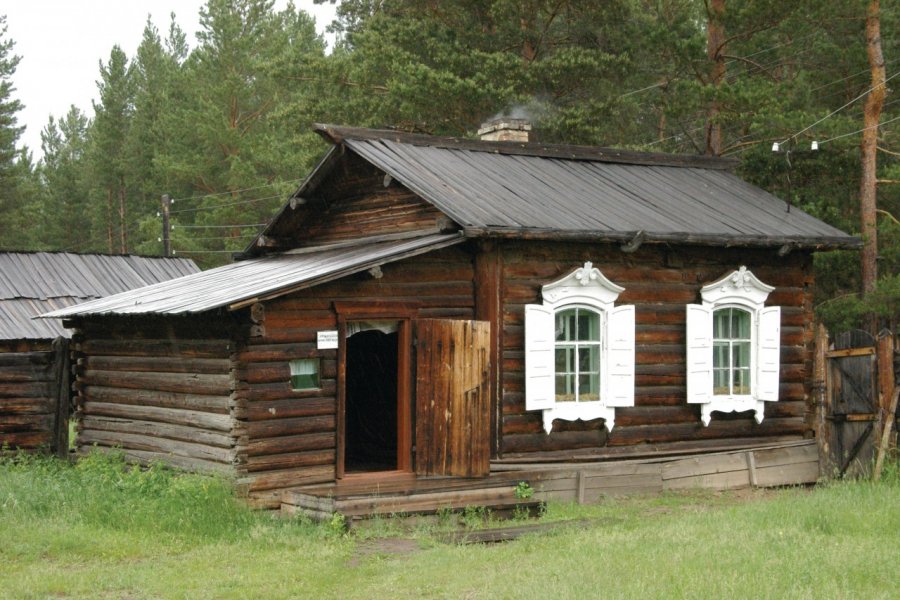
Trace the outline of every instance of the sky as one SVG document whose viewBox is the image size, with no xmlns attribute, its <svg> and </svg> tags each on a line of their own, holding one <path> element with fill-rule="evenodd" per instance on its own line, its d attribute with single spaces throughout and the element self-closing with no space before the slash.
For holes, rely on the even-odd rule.
<svg viewBox="0 0 900 600">
<path fill-rule="evenodd" d="M 40 132 L 46 125 L 50 116 L 63 117 L 73 104 L 89 115 L 93 115 L 92 100 L 98 99 L 96 81 L 100 78 L 99 61 L 107 62 L 112 48 L 117 43 L 131 59 L 140 42 L 148 14 L 163 38 L 169 28 L 169 15 L 174 12 L 177 23 L 187 35 L 191 48 L 197 44 L 194 35 L 199 28 L 199 11 L 205 0 L 1 0 L 0 13 L 7 16 L 7 38 L 15 42 L 13 53 L 22 57 L 13 79 L 14 88 L 13 97 L 21 101 L 26 107 L 17 114 L 19 125 L 27 127 L 19 139 L 19 146 L 27 145 L 36 161 L 40 156 Z M 331 4 L 317 5 L 311 0 L 294 0 L 295 6 L 312 14 L 321 34 L 334 17 L 334 8 Z M 288 0 L 276 0 L 276 9 L 285 7 Z"/>
</svg>

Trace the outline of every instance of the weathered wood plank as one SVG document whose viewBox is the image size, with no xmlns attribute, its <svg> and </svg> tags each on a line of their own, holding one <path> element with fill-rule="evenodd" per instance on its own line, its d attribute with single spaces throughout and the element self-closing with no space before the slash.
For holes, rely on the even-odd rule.
<svg viewBox="0 0 900 600">
<path fill-rule="evenodd" d="M 248 473 L 320 465 L 333 465 L 335 461 L 335 454 L 334 449 L 319 450 L 289 453 L 285 454 L 274 454 L 250 457 L 246 460 L 245 467 Z"/>
<path fill-rule="evenodd" d="M 92 355 L 79 360 L 78 364 L 89 371 L 117 371 L 140 372 L 215 374 L 228 374 L 231 369 L 231 362 L 227 357 L 219 358 L 192 358 L 161 356 L 114 356 Z"/>
<path fill-rule="evenodd" d="M 245 427 L 250 440 L 283 436 L 294 436 L 301 434 L 334 431 L 335 427 L 335 414 L 326 415 L 247 422 Z"/>
<path fill-rule="evenodd" d="M 79 376 L 79 384 L 121 388 L 149 390 L 190 394 L 227 396 L 231 394 L 232 380 L 229 374 L 162 373 L 106 371 L 89 369 Z"/>
<path fill-rule="evenodd" d="M 85 415 L 101 416 L 150 421 L 182 425 L 223 432 L 231 432 L 235 424 L 231 416 L 227 414 L 218 414 L 189 410 L 151 406 L 143 406 L 131 404 L 123 404 L 89 401 L 83 403 L 82 410 Z"/>
<path fill-rule="evenodd" d="M 216 448 L 211 446 L 138 434 L 92 430 L 84 430 L 79 433 L 77 444 L 82 447 L 94 444 L 105 446 L 120 447 L 124 450 L 139 450 L 198 459 L 228 464 L 233 464 L 236 457 L 235 451 L 231 449 Z M 164 457 L 163 462 L 169 462 L 168 457 Z"/>
<path fill-rule="evenodd" d="M 216 473 L 226 475 L 232 475 L 236 472 L 232 465 L 196 458 L 187 457 L 166 453 L 133 449 L 129 449 L 96 445 L 88 446 L 83 445 L 78 447 L 77 454 L 84 456 L 94 452 L 123 454 L 128 461 L 147 466 L 156 463 L 164 463 L 180 469 L 192 472 L 209 473 Z"/>
<path fill-rule="evenodd" d="M 254 421 L 333 414 L 336 408 L 336 399 L 332 397 L 309 397 L 292 399 L 248 402 L 235 408 L 234 413 L 236 418 Z"/>
<path fill-rule="evenodd" d="M 189 394 L 138 389 L 120 388 L 88 385 L 83 388 L 84 396 L 96 402 L 147 406 L 178 409 L 225 414 L 229 413 L 229 397 L 225 395 L 211 395 Z"/>
<path fill-rule="evenodd" d="M 335 477 L 334 464 L 330 465 L 314 466 L 257 473 L 239 479 L 237 483 L 245 487 L 251 493 L 258 491 L 292 487 L 303 485 L 328 481 L 333 481 Z"/>
<path fill-rule="evenodd" d="M 42 367 L 49 367 L 53 354 L 50 352 L 41 351 L 23 352 L 4 352 L 0 351 L 0 370 L 11 367 L 15 368 L 24 367 L 35 367 L 39 369 Z"/>
<path fill-rule="evenodd" d="M 144 356 L 177 356 L 203 358 L 226 358 L 235 350 L 234 342 L 224 339 L 183 339 L 179 338 L 167 339 L 106 339 L 99 337 L 92 337 L 76 344 L 75 349 L 87 355 Z"/>
<path fill-rule="evenodd" d="M 230 434 L 215 431 L 211 431 L 191 426 L 121 418 L 93 416 L 87 415 L 80 420 L 80 431 L 98 430 L 102 431 L 130 433 L 186 441 L 223 448 L 230 448 L 235 446 L 236 439 Z"/>
<path fill-rule="evenodd" d="M 328 432 L 281 436 L 272 438 L 253 439 L 242 445 L 242 449 L 249 457 L 278 454 L 321 449 L 334 449 L 336 443 L 334 431 L 326 431 Z"/>
</svg>

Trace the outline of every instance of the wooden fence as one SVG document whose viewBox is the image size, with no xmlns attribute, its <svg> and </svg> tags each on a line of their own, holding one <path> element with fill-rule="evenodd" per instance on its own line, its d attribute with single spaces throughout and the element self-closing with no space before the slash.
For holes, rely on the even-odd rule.
<svg viewBox="0 0 900 600">
<path fill-rule="evenodd" d="M 817 333 L 815 374 L 816 380 L 816 429 L 824 475 L 836 477 L 878 476 L 887 450 L 896 444 L 897 392 L 897 361 L 896 340 L 891 332 L 884 330 L 876 337 L 859 330 L 842 333 L 831 339 L 821 325 Z"/>
</svg>

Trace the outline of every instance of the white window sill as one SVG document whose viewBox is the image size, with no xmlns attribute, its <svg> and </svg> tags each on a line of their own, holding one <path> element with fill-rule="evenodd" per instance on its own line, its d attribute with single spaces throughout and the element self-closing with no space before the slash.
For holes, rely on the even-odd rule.
<svg viewBox="0 0 900 600">
<path fill-rule="evenodd" d="M 604 418 L 607 430 L 611 432 L 614 426 L 615 414 L 615 408 L 606 406 L 603 401 L 594 401 L 590 402 L 557 402 L 553 408 L 543 410 L 543 426 L 546 433 L 550 435 L 554 418 L 569 421 L 582 420 L 591 420 L 599 418 Z"/>
<path fill-rule="evenodd" d="M 722 395 L 718 396 L 713 396 L 713 400 L 707 403 L 701 404 L 701 419 L 705 427 L 708 426 L 712 417 L 711 413 L 715 411 L 724 412 L 741 412 L 751 410 L 755 412 L 754 417 L 758 425 L 762 422 L 764 415 L 764 402 L 756 399 L 750 395 L 741 395 L 735 396 Z"/>
</svg>

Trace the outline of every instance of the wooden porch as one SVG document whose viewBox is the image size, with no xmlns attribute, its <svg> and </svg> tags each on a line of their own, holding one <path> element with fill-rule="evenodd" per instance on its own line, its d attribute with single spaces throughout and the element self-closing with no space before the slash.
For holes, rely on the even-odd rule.
<svg viewBox="0 0 900 600">
<path fill-rule="evenodd" d="M 366 478 L 331 484 L 306 486 L 285 490 L 281 498 L 281 509 L 284 514 L 305 514 L 316 519 L 325 519 L 338 512 L 349 520 L 378 516 L 428 514 L 477 506 L 500 510 L 533 505 L 543 501 L 591 503 L 603 497 L 639 494 L 658 494 L 666 491 L 700 489 L 726 490 L 753 487 L 772 487 L 815 483 L 820 476 L 817 441 L 811 439 L 711 453 L 600 462 L 565 463 L 530 463 L 493 461 L 489 477 L 474 479 L 449 477 L 431 478 L 392 478 L 377 480 Z M 534 495 L 527 499 L 516 497 L 516 485 L 524 480 L 534 489 Z"/>
</svg>

